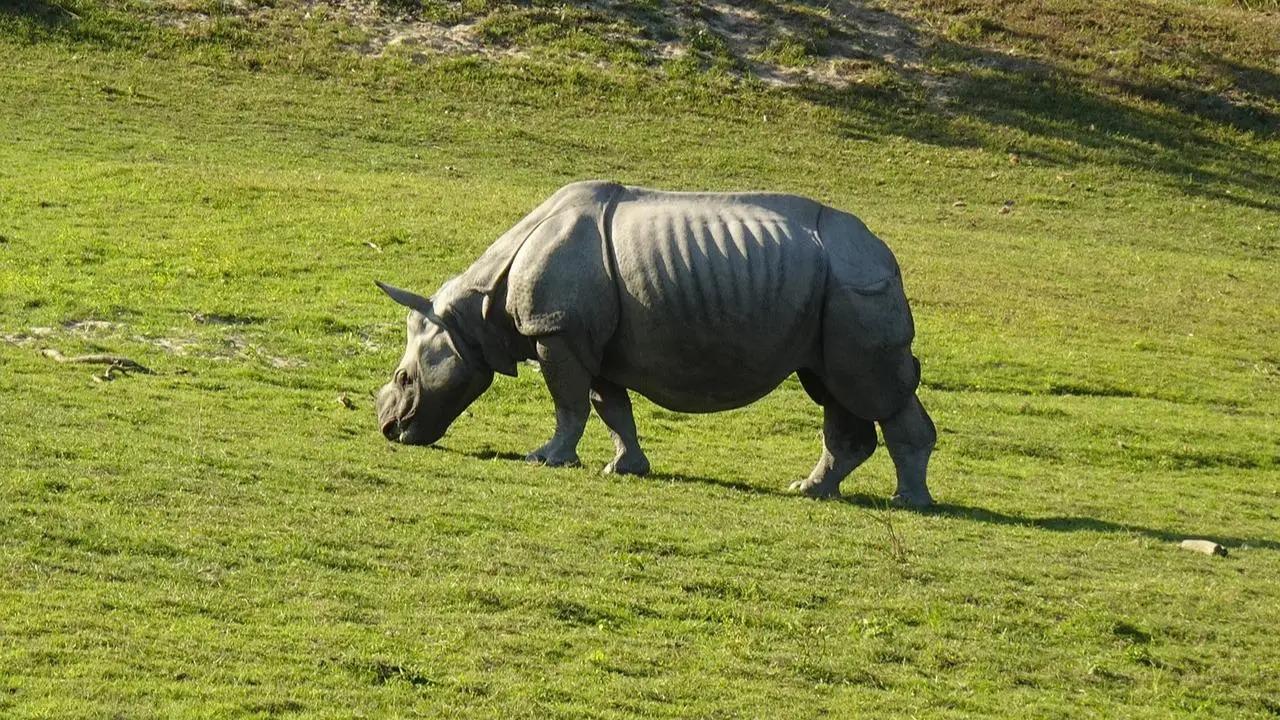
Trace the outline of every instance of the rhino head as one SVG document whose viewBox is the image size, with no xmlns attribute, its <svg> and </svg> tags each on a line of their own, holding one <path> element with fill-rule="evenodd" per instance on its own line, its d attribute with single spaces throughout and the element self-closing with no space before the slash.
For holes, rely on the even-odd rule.
<svg viewBox="0 0 1280 720">
<path fill-rule="evenodd" d="M 378 282 L 378 286 L 396 302 L 408 308 L 406 350 L 390 381 L 379 390 L 376 399 L 377 416 L 382 433 L 390 440 L 408 444 L 429 445 L 439 440 L 453 421 L 492 384 L 494 372 L 475 359 L 460 335 L 457 324 L 447 303 L 435 302 L 428 298 Z"/>
</svg>

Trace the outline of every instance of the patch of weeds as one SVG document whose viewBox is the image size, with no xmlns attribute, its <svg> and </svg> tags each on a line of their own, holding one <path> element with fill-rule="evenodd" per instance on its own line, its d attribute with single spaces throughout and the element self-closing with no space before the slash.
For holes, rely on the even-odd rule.
<svg viewBox="0 0 1280 720">
<path fill-rule="evenodd" d="M 1140 398 L 1145 396 L 1139 391 L 1098 383 L 1089 383 L 1070 381 L 1055 381 L 1049 383 L 1046 388 L 1046 393 L 1050 395 L 1063 396 L 1116 397 L 1123 398 Z"/>
<path fill-rule="evenodd" d="M 908 562 L 908 551 L 902 538 L 893 522 L 894 509 L 886 503 L 879 512 L 875 513 L 874 517 L 884 530 L 886 537 L 886 545 L 890 556 L 897 564 L 904 564 Z"/>
<path fill-rule="evenodd" d="M 709 67 L 729 73 L 740 68 L 740 64 L 724 37 L 708 25 L 699 23 L 687 31 L 685 40 L 690 52 L 675 62 L 683 61 L 692 65 L 694 69 Z"/>
<path fill-rule="evenodd" d="M 59 494 L 68 490 L 72 487 L 70 483 L 65 480 L 55 478 L 43 481 L 42 487 L 46 493 L 53 494 Z"/>
<path fill-rule="evenodd" d="M 612 627 L 618 624 L 622 618 L 609 610 L 595 607 L 572 600 L 556 599 L 550 603 L 553 616 L 558 620 L 569 624 L 602 628 Z"/>
<path fill-rule="evenodd" d="M 1240 469 L 1261 469 L 1273 466 L 1278 462 L 1276 457 L 1249 455 L 1220 450 L 1180 450 L 1167 453 L 1158 453 L 1152 458 L 1159 467 L 1178 470 L 1227 468 Z"/>
<path fill-rule="evenodd" d="M 623 649 L 614 654 L 603 649 L 599 649 L 587 657 L 590 663 L 604 672 L 630 678 L 646 678 L 659 676 L 662 668 L 660 660 L 646 656 L 635 657 L 627 650 Z"/>
<path fill-rule="evenodd" d="M 194 312 L 191 316 L 192 321 L 198 324 L 221 325 L 252 325 L 264 322 L 264 318 L 255 315 L 230 312 L 226 313 L 214 313 Z"/>
<path fill-rule="evenodd" d="M 877 618 L 867 618 L 863 617 L 856 628 L 858 634 L 868 638 L 885 637 L 893 635 L 893 624 Z"/>
<path fill-rule="evenodd" d="M 120 554 L 120 549 L 107 538 L 92 530 L 88 530 L 73 534 L 51 529 L 42 531 L 41 536 L 43 540 L 72 549 L 86 552 L 97 555 L 109 556 Z"/>
<path fill-rule="evenodd" d="M 797 676 L 810 685 L 822 687 L 851 686 L 862 686 L 880 689 L 884 688 L 883 682 L 876 676 L 869 672 L 860 670 L 852 671 L 847 671 L 822 662 L 809 660 L 796 664 L 795 669 Z"/>
<path fill-rule="evenodd" d="M 408 665 L 378 659 L 350 661 L 342 663 L 342 667 L 355 675 L 363 677 L 373 685 L 385 685 L 396 682 L 402 682 L 414 687 L 423 688 L 438 686 L 440 683 L 430 677 L 418 668 Z"/>
<path fill-rule="evenodd" d="M 450 10 L 457 13 L 456 3 L 446 3 L 418 0 L 375 0 L 374 7 L 384 14 L 401 16 L 422 17 L 441 22 L 445 20 L 445 11 Z"/>
<path fill-rule="evenodd" d="M 1138 665 L 1154 668 L 1161 668 L 1166 667 L 1164 663 L 1153 656 L 1149 647 L 1145 645 L 1131 645 L 1125 648 L 1124 653 L 1125 657 L 1130 661 Z"/>
<path fill-rule="evenodd" d="M 1146 644 L 1150 642 L 1152 638 L 1150 633 L 1133 624 L 1126 621 L 1117 621 L 1111 625 L 1111 632 L 1113 636 L 1125 642 L 1137 644 Z"/>
<path fill-rule="evenodd" d="M 729 46 L 723 37 L 709 27 L 704 26 L 695 28 L 690 34 L 687 39 L 690 49 L 713 56 L 722 56 L 729 53 Z"/>
<path fill-rule="evenodd" d="M 1050 407 L 1042 405 L 1025 402 L 1018 406 L 1015 412 L 1019 415 L 1036 417 L 1051 418 L 1065 418 L 1071 415 L 1067 412 L 1059 408 Z"/>
<path fill-rule="evenodd" d="M 793 601 L 796 607 L 810 610 L 824 607 L 830 603 L 831 598 L 823 593 L 806 593 L 803 597 Z"/>
<path fill-rule="evenodd" d="M 818 49 L 811 41 L 790 33 L 783 33 L 773 37 L 761 52 L 756 56 L 757 60 L 791 68 L 799 68 L 812 66 L 818 56 Z"/>
<path fill-rule="evenodd" d="M 365 485 L 377 487 L 382 487 L 392 484 L 389 479 L 371 471 L 343 467 L 336 474 L 338 479 L 350 481 Z"/>
<path fill-rule="evenodd" d="M 450 684 L 451 688 L 457 693 L 464 696 L 472 698 L 480 698 L 489 697 L 492 693 L 492 689 L 489 683 L 481 680 L 464 676 L 453 679 Z"/>
<path fill-rule="evenodd" d="M 307 545 L 294 555 L 300 559 L 306 560 L 322 567 L 341 572 L 358 572 L 370 570 L 371 566 L 367 561 L 351 553 L 345 552 L 339 552 Z"/>
<path fill-rule="evenodd" d="M 318 324 L 321 332 L 331 335 L 345 335 L 357 332 L 362 328 L 359 324 L 333 316 L 325 316 L 319 319 Z"/>
<path fill-rule="evenodd" d="M 272 716 L 305 712 L 306 706 L 299 702 L 292 700 L 268 700 L 253 703 L 243 706 L 242 710 L 246 713 L 252 715 L 263 715 Z"/>
<path fill-rule="evenodd" d="M 1071 207 L 1073 203 L 1072 199 L 1057 196 L 1041 195 L 1031 195 L 1026 198 L 1024 202 L 1028 205 L 1036 207 L 1052 209 L 1059 209 Z"/>
<path fill-rule="evenodd" d="M 960 18 L 952 21 L 945 30 L 945 35 L 950 39 L 963 42 L 976 42 L 1002 33 L 1006 30 L 1000 23 L 980 15 L 974 15 Z"/>
<path fill-rule="evenodd" d="M 1132 682 L 1132 678 L 1120 672 L 1111 669 L 1101 664 L 1094 664 L 1089 667 L 1087 671 L 1088 676 L 1107 683 L 1128 683 Z"/>
<path fill-rule="evenodd" d="M 475 25 L 475 32 L 481 40 L 505 47 L 542 48 L 597 59 L 608 60 L 621 64 L 635 64 L 644 61 L 642 48 L 651 44 L 644 36 L 644 31 L 623 19 L 616 19 L 594 10 L 565 4 L 557 7 L 500 7 L 481 18 Z"/>
<path fill-rule="evenodd" d="M 464 591 L 464 596 L 467 601 L 487 611 L 493 611 L 509 609 L 512 605 L 501 595 L 490 590 L 469 588 Z"/>
<path fill-rule="evenodd" d="M 658 557 L 666 557 L 686 555 L 692 555 L 683 546 L 674 543 L 644 538 L 628 538 L 622 542 L 620 548 L 623 552 L 630 553 L 652 555 Z"/>
<path fill-rule="evenodd" d="M 743 587 L 728 581 L 720 580 L 712 580 L 701 582 L 694 582 L 681 585 L 681 589 L 687 593 L 720 600 L 733 600 L 760 599 L 760 592 L 758 587 L 752 586 Z"/>
<path fill-rule="evenodd" d="M 181 549 L 167 542 L 153 538 L 131 542 L 128 548 L 131 554 L 135 554 L 164 559 L 170 559 L 179 557 L 183 554 Z"/>
</svg>

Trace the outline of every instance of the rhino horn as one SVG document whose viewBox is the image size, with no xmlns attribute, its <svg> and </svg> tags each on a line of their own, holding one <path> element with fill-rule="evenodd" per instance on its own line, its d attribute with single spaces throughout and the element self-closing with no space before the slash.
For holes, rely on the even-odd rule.
<svg viewBox="0 0 1280 720">
<path fill-rule="evenodd" d="M 407 290 L 401 289 L 375 280 L 376 285 L 395 302 L 429 317 L 433 314 L 431 300 Z"/>
</svg>

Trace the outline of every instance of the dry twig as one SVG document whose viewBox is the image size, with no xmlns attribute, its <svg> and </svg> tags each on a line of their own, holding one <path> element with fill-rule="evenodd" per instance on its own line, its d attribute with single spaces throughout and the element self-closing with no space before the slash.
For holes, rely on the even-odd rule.
<svg viewBox="0 0 1280 720">
<path fill-rule="evenodd" d="M 153 370 L 127 357 L 107 354 L 91 354 L 68 357 L 56 349 L 50 348 L 42 351 L 43 355 L 61 363 L 92 364 L 100 364 L 109 366 L 102 379 L 107 380 L 115 379 L 112 372 L 150 374 L 156 374 Z"/>
</svg>

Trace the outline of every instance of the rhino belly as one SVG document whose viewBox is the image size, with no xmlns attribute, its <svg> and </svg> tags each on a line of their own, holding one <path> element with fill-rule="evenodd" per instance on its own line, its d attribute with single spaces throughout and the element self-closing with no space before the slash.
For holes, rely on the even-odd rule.
<svg viewBox="0 0 1280 720">
<path fill-rule="evenodd" d="M 797 369 L 814 360 L 820 328 L 820 307 L 826 272 L 825 259 L 809 228 L 788 218 L 748 211 L 736 213 L 728 212 L 670 217 L 657 212 L 615 224 L 613 241 L 619 294 L 619 325 L 606 351 L 601 372 L 610 380 L 641 393 L 663 407 L 682 412 L 707 412 L 740 407 L 763 397 Z"/>
</svg>

